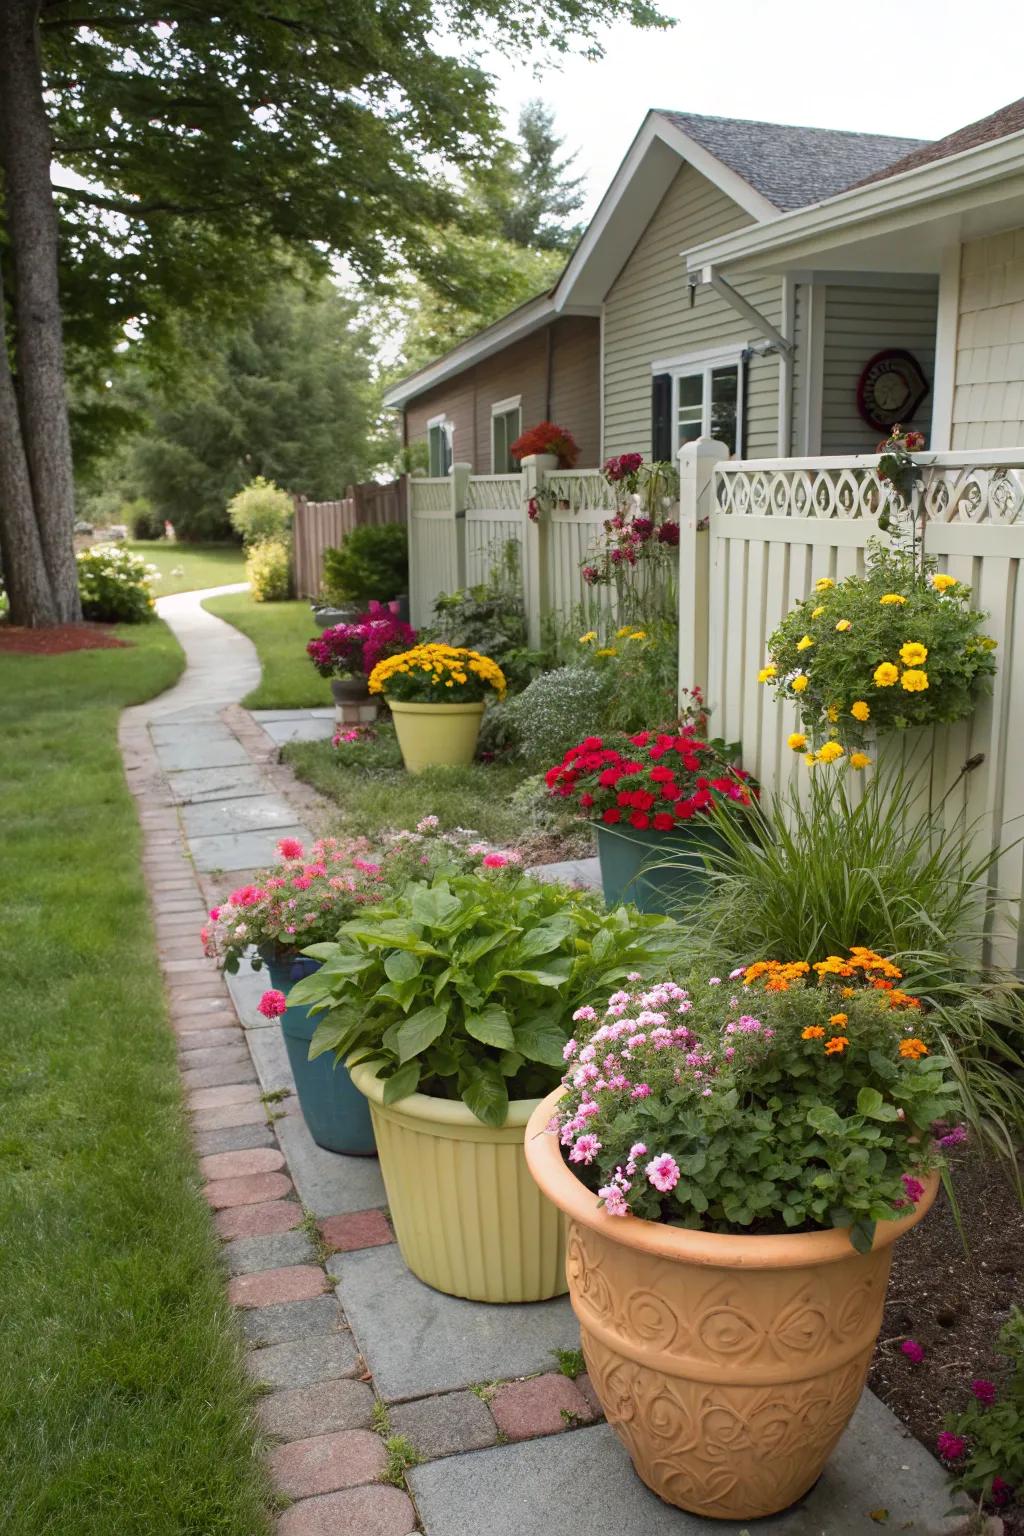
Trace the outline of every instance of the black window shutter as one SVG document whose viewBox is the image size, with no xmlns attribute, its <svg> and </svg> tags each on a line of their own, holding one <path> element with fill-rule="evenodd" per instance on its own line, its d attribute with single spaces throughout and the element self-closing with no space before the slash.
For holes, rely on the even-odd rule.
<svg viewBox="0 0 1024 1536">
<path fill-rule="evenodd" d="M 672 391 L 672 375 L 666 374 L 653 375 L 652 382 L 651 456 L 654 462 L 670 462 L 673 456 L 671 411 Z"/>
</svg>

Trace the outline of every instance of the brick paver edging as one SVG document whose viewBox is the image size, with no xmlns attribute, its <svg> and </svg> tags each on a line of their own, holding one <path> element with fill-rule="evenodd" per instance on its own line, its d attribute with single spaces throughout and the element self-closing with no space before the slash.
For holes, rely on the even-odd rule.
<svg viewBox="0 0 1024 1536">
<path fill-rule="evenodd" d="M 286 1509 L 278 1520 L 279 1536 L 405 1536 L 421 1527 L 402 1475 L 404 1465 L 557 1433 L 593 1422 L 600 1413 L 588 1383 L 553 1371 L 526 1379 L 419 1397 L 387 1408 L 375 1396 L 371 1379 L 323 1264 L 328 1257 L 394 1241 L 383 1210 L 358 1211 L 317 1220 L 300 1205 L 276 1132 L 274 1107 L 265 1104 L 245 1031 L 217 964 L 202 955 L 198 935 L 208 913 L 203 886 L 190 858 L 179 815 L 146 726 L 135 713 L 122 717 L 119 738 L 128 784 L 137 801 L 144 842 L 143 866 L 150 894 L 159 955 L 204 1190 L 225 1248 L 225 1281 L 246 1342 L 248 1369 L 265 1390 L 257 1408 L 269 1440 L 268 1465 Z M 323 808 L 319 796 L 295 796 L 295 779 L 278 761 L 278 747 L 246 711 L 234 705 L 220 714 L 249 755 L 289 798 L 301 799 L 307 815 Z"/>
</svg>

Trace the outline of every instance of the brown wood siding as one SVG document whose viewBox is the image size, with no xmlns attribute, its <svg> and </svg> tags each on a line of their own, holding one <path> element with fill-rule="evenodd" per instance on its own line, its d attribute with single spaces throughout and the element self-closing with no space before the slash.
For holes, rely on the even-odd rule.
<svg viewBox="0 0 1024 1536">
<path fill-rule="evenodd" d="M 581 450 L 580 467 L 597 465 L 599 450 L 600 341 L 598 320 L 593 317 L 567 317 L 511 345 L 411 401 L 404 412 L 407 442 L 426 441 L 428 420 L 443 414 L 453 423 L 453 461 L 470 464 L 475 474 L 491 474 L 491 408 L 494 403 L 518 395 L 522 397 L 522 423 L 524 430 L 544 420 L 547 408 L 548 330 L 552 331 L 552 360 L 551 417 L 574 434 Z"/>
</svg>

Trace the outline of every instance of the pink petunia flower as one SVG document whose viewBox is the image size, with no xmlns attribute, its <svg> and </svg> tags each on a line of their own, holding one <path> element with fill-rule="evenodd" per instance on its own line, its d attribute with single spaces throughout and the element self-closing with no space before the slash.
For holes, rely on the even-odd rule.
<svg viewBox="0 0 1024 1536">
<path fill-rule="evenodd" d="M 902 1174 L 901 1181 L 907 1196 L 914 1204 L 918 1203 L 924 1194 L 924 1186 L 922 1182 L 908 1174 Z"/>
<path fill-rule="evenodd" d="M 589 1165 L 601 1149 L 602 1144 L 596 1135 L 588 1133 L 579 1137 L 569 1154 L 569 1161 Z"/>
<path fill-rule="evenodd" d="M 676 1186 L 680 1177 L 680 1171 L 677 1163 L 669 1153 L 657 1155 L 647 1166 L 645 1171 L 649 1181 L 656 1189 L 663 1193 L 668 1193 Z"/>
<path fill-rule="evenodd" d="M 599 1196 L 605 1203 L 605 1212 L 611 1216 L 624 1217 L 630 1213 L 624 1192 L 618 1184 L 613 1183 L 600 1188 L 598 1192 Z"/>
<path fill-rule="evenodd" d="M 506 867 L 508 860 L 502 853 L 492 852 L 485 855 L 482 860 L 482 864 L 484 868 L 493 869 L 498 869 Z"/>
<path fill-rule="evenodd" d="M 303 844 L 295 838 L 286 837 L 279 840 L 276 846 L 277 851 L 282 858 L 286 860 L 299 859 L 303 858 L 304 854 Z"/>
<path fill-rule="evenodd" d="M 271 1019 L 279 1017 L 286 1011 L 287 1005 L 285 994 L 278 990 L 272 989 L 264 992 L 257 1006 L 257 1010 L 266 1018 Z"/>
</svg>

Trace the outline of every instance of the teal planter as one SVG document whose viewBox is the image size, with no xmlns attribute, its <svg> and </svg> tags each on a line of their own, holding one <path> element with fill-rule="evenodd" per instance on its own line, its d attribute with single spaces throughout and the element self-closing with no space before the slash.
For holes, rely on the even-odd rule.
<svg viewBox="0 0 1024 1536">
<path fill-rule="evenodd" d="M 352 1155 L 374 1155 L 376 1151 L 368 1101 L 353 1085 L 347 1068 L 342 1064 L 335 1065 L 333 1054 L 327 1053 L 309 1061 L 309 1045 L 318 1021 L 306 1007 L 296 1006 L 287 1009 L 281 1017 L 281 1026 L 302 1112 L 311 1135 L 318 1145 L 330 1151 Z M 318 962 L 308 957 L 298 956 L 288 960 L 265 960 L 271 987 L 286 994 L 295 983 L 318 968 Z"/>
<path fill-rule="evenodd" d="M 667 832 L 608 826 L 599 822 L 595 824 L 604 898 L 609 907 L 630 901 L 643 912 L 677 916 L 680 908 L 699 901 L 708 886 L 703 853 L 726 848 L 726 842 L 713 827 L 685 825 Z"/>
</svg>

